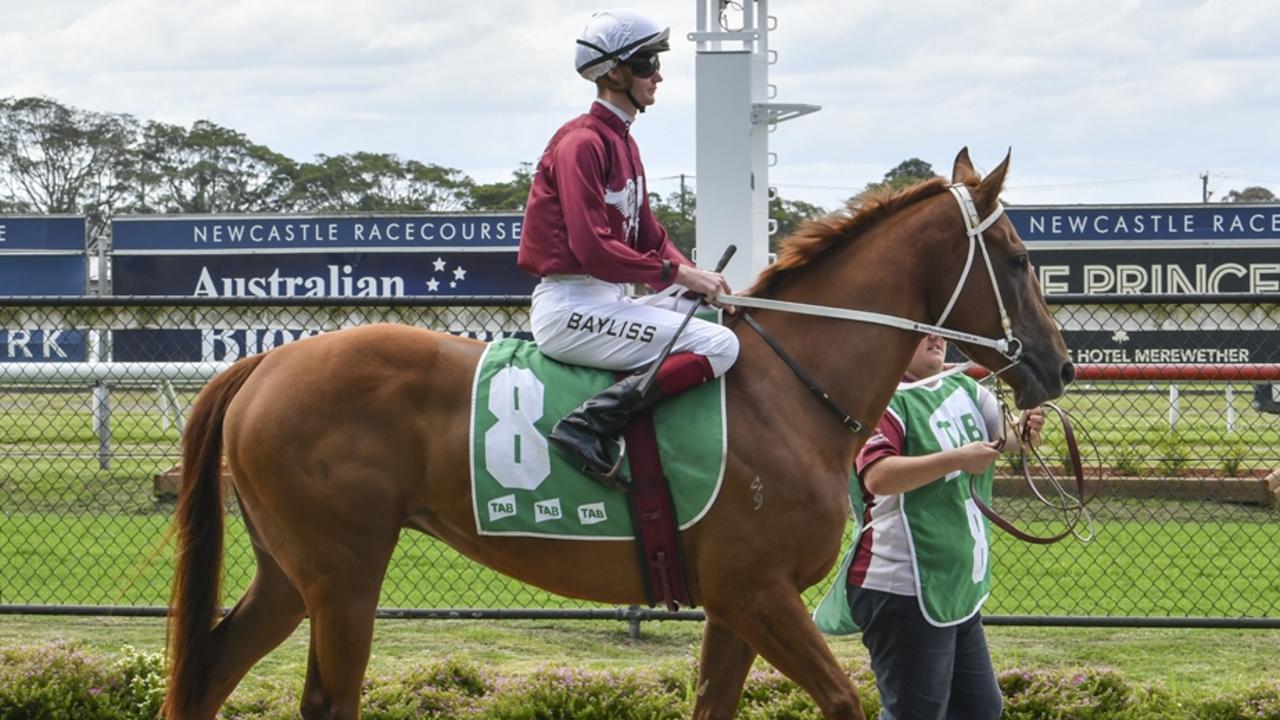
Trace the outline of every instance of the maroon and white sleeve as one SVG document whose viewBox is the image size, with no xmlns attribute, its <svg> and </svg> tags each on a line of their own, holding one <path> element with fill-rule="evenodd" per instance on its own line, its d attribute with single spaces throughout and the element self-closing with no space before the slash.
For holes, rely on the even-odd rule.
<svg viewBox="0 0 1280 720">
<path fill-rule="evenodd" d="M 863 475 L 868 467 L 886 457 L 905 455 L 905 431 L 899 419 L 892 412 L 885 412 L 876 426 L 875 432 L 862 448 L 855 461 L 855 468 L 859 476 Z"/>
</svg>

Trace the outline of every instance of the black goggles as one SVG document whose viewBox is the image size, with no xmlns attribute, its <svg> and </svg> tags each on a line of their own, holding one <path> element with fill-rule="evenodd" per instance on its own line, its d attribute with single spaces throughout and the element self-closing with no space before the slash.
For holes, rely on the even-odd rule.
<svg viewBox="0 0 1280 720">
<path fill-rule="evenodd" d="M 658 53 L 646 53 L 633 55 L 625 60 L 620 61 L 620 64 L 629 68 L 634 76 L 639 78 L 646 79 L 650 77 L 660 69 L 660 61 Z"/>
</svg>

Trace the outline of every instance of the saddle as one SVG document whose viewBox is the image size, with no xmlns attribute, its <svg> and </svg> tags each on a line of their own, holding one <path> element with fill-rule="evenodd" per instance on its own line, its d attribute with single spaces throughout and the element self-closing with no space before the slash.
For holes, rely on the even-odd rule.
<svg viewBox="0 0 1280 720">
<path fill-rule="evenodd" d="M 634 422 L 624 431 L 628 455 L 622 469 L 630 491 L 623 494 L 607 488 L 579 473 L 546 439 L 555 422 L 617 379 L 614 373 L 560 363 L 544 356 L 532 342 L 506 338 L 490 344 L 477 368 L 472 394 L 471 451 L 472 492 L 478 533 L 581 540 L 635 540 L 650 607 L 662 601 L 669 609 L 692 604 L 685 579 L 678 532 L 695 524 L 709 509 L 722 483 L 725 461 L 724 383 L 707 382 L 636 415 Z"/>
</svg>

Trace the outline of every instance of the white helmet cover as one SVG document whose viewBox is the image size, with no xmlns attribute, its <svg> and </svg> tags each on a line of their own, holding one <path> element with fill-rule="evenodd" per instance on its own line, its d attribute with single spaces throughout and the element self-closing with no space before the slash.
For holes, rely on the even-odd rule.
<svg viewBox="0 0 1280 720">
<path fill-rule="evenodd" d="M 661 26 L 650 18 L 632 10 L 620 9 L 595 13 L 588 22 L 576 44 L 575 67 L 582 77 L 593 82 L 614 67 L 620 60 L 624 60 L 639 51 L 648 49 L 659 52 L 668 50 L 669 27 Z"/>
</svg>

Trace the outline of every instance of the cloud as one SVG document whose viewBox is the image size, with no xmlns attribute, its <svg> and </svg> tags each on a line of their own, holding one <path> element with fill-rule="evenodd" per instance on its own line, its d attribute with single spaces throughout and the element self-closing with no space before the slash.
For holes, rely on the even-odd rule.
<svg viewBox="0 0 1280 720">
<path fill-rule="evenodd" d="M 823 111 L 780 125 L 769 141 L 779 163 L 770 173 L 785 195 L 831 207 L 906 158 L 918 156 L 944 171 L 960 146 L 968 145 L 979 165 L 993 166 L 1011 147 L 1015 148 L 1009 195 L 1045 202 L 1185 201 L 1199 199 L 1199 173 L 1268 178 L 1280 175 L 1267 162 L 1280 154 L 1274 111 L 1279 102 L 1280 4 L 1245 0 L 1043 0 L 919 0 L 909 3 L 842 3 L 790 0 L 770 5 L 778 21 L 769 43 L 779 56 L 769 72 L 780 102 L 820 103 Z M 572 69 L 573 40 L 599 2 L 538 0 L 479 3 L 381 0 L 355 5 L 335 0 L 275 1 L 48 0 L 8 5 L 1 34 L 0 95 L 45 95 L 81 108 L 185 124 L 205 117 L 297 159 L 362 150 L 385 152 L 462 169 L 480 180 L 504 179 L 522 162 L 534 160 L 558 125 L 588 106 L 593 90 Z M 671 23 L 673 51 L 665 58 L 659 104 L 634 125 L 652 179 L 695 175 L 695 52 L 684 36 L 695 28 L 694 2 L 662 0 L 643 4 L 645 12 Z M 1226 188 L 1245 184 L 1218 178 Z"/>
</svg>

